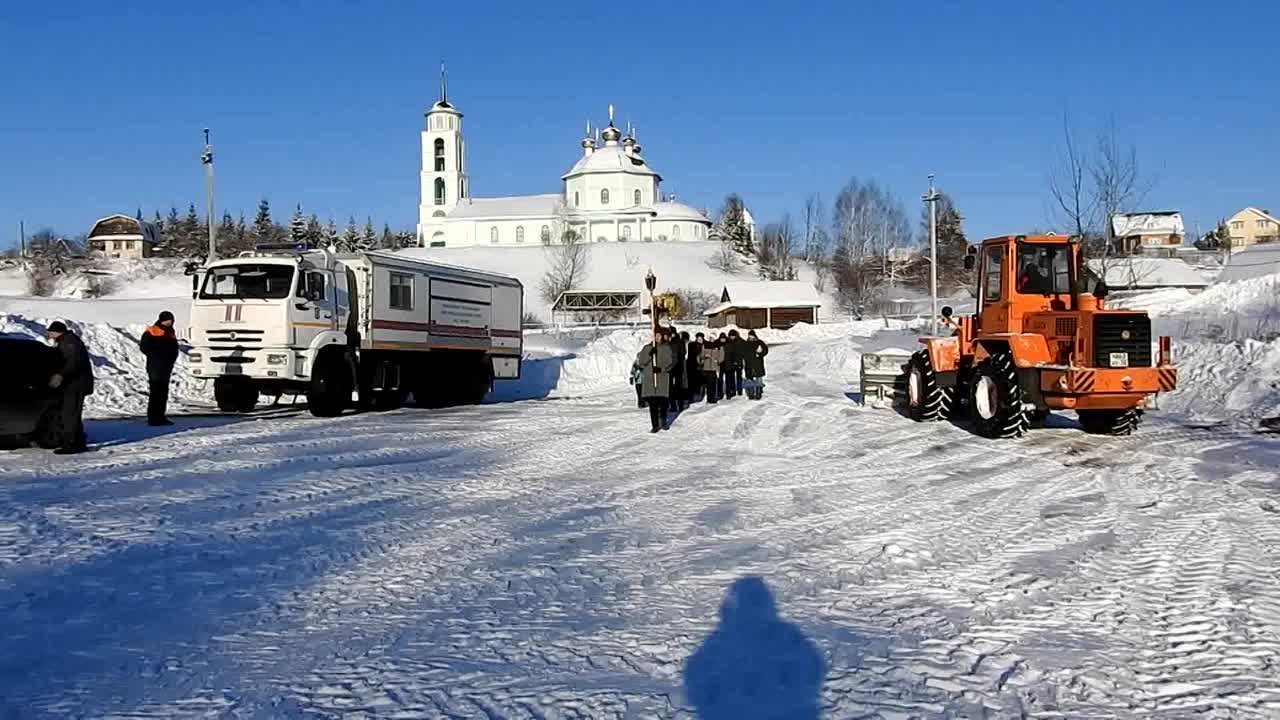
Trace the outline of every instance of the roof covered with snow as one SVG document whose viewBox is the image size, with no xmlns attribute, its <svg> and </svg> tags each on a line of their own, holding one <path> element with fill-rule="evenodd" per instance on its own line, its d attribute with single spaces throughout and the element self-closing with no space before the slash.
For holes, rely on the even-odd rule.
<svg viewBox="0 0 1280 720">
<path fill-rule="evenodd" d="M 649 167 L 640 155 L 627 155 L 621 145 L 608 144 L 580 158 L 562 179 L 584 174 L 605 173 L 623 173 L 654 176 L 661 179 L 658 173 Z"/>
<path fill-rule="evenodd" d="M 1159 235 L 1164 236 L 1176 234 L 1180 235 L 1184 233 L 1184 225 L 1181 213 L 1174 211 L 1162 211 L 1158 212 L 1118 214 L 1112 216 L 1112 226 L 1115 237 L 1129 237 L 1149 235 Z"/>
<path fill-rule="evenodd" d="M 668 201 L 653 204 L 652 208 L 657 218 L 673 220 L 692 220 L 710 224 L 709 218 L 699 210 L 679 202 Z"/>
<path fill-rule="evenodd" d="M 489 198 L 469 198 L 460 203 L 447 215 L 451 218 L 497 218 L 520 217 L 549 217 L 553 216 L 562 197 L 559 193 Z"/>
<path fill-rule="evenodd" d="M 1235 282 L 1280 273 L 1280 244 L 1271 243 L 1254 245 L 1232 253 L 1227 260 L 1226 264 L 1218 278 L 1218 282 Z"/>
<path fill-rule="evenodd" d="M 1110 289 L 1144 289 L 1178 287 L 1187 288 L 1205 288 L 1209 283 L 1197 269 L 1181 259 L 1168 258 L 1136 257 L 1110 258 L 1104 262 L 1099 260 L 1090 260 L 1088 266 L 1093 273 L 1102 277 Z"/>
<path fill-rule="evenodd" d="M 808 282 L 798 281 L 765 281 L 747 282 L 726 282 L 722 291 L 720 304 L 706 311 L 707 316 L 716 314 L 728 308 L 818 307 L 822 305 L 822 298 L 814 286 Z"/>
</svg>

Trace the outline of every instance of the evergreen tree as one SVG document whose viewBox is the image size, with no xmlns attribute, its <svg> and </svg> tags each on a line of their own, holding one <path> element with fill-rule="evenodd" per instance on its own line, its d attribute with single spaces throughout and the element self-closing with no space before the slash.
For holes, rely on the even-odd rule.
<svg viewBox="0 0 1280 720">
<path fill-rule="evenodd" d="M 225 211 L 216 231 L 216 239 L 219 256 L 223 256 L 231 254 L 231 250 L 236 247 L 237 243 L 236 237 L 237 233 L 236 224 L 232 216 L 229 212 Z"/>
<path fill-rule="evenodd" d="M 347 253 L 355 252 L 359 247 L 361 240 L 361 236 L 353 216 L 349 216 L 349 220 L 339 239 L 338 246 L 340 252 Z"/>
<path fill-rule="evenodd" d="M 396 236 L 392 232 L 388 224 L 384 222 L 384 225 L 379 242 L 379 248 L 390 250 L 397 250 L 401 247 Z"/>
<path fill-rule="evenodd" d="M 203 254 L 207 249 L 207 229 L 196 210 L 194 203 L 189 204 L 187 216 L 181 221 L 182 244 L 178 249 L 181 255 L 187 257 L 192 257 Z"/>
<path fill-rule="evenodd" d="M 747 223 L 744 205 L 740 197 L 735 194 L 730 194 L 726 198 L 718 219 L 711 232 L 711 237 L 731 246 L 733 250 L 745 256 L 753 256 L 755 251 L 751 228 Z"/>
<path fill-rule="evenodd" d="M 289 233 L 290 241 L 294 243 L 302 243 L 307 242 L 307 220 L 302 212 L 300 204 L 298 204 L 289 226 Z"/>
<path fill-rule="evenodd" d="M 364 250 L 371 250 L 379 248 L 379 239 L 370 217 L 367 216 L 366 223 L 360 238 L 359 245 L 359 249 Z"/>
<path fill-rule="evenodd" d="M 321 247 L 324 242 L 324 228 L 319 222 L 317 217 L 313 212 L 307 221 L 304 237 L 305 241 L 312 247 Z"/>
<path fill-rule="evenodd" d="M 176 254 L 180 254 L 183 244 L 181 220 L 175 207 L 171 206 L 171 209 L 164 223 L 163 241 L 170 253 Z"/>
<path fill-rule="evenodd" d="M 970 286 L 970 271 L 964 270 L 963 263 L 969 247 L 962 225 L 963 219 L 956 208 L 951 197 L 945 193 L 939 193 L 936 210 L 938 279 L 940 291 Z M 921 224 L 921 237 L 927 259 L 930 240 L 929 229 L 929 209 L 927 203 L 922 211 Z"/>
<path fill-rule="evenodd" d="M 269 203 L 267 199 L 263 198 L 259 204 L 253 227 L 253 232 L 256 242 L 272 242 L 275 238 L 275 231 L 276 227 L 271 218 Z"/>
<path fill-rule="evenodd" d="M 406 230 L 395 233 L 396 248 L 414 247 L 418 245 L 417 236 L 414 231 Z"/>
<path fill-rule="evenodd" d="M 334 222 L 331 218 L 324 228 L 322 234 L 322 243 L 324 248 L 333 248 L 337 246 L 339 242 L 339 234 Z"/>
</svg>

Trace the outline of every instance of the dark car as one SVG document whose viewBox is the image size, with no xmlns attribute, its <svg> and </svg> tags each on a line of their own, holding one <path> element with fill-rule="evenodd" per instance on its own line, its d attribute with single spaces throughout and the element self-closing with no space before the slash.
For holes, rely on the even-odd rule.
<svg viewBox="0 0 1280 720">
<path fill-rule="evenodd" d="M 24 445 L 33 442 L 43 447 L 55 447 L 59 438 L 58 415 L 54 406 L 55 394 L 48 386 L 49 380 L 59 367 L 59 355 L 56 349 L 36 340 L 26 337 L 0 335 L 0 365 L 4 370 L 0 375 L 0 446 Z"/>
</svg>

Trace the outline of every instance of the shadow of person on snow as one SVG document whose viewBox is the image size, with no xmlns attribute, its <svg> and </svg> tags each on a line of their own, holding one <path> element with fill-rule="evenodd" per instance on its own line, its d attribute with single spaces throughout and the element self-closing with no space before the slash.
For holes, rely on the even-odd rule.
<svg viewBox="0 0 1280 720">
<path fill-rule="evenodd" d="M 684 693 L 700 720 L 740 720 L 761 719 L 816 720 L 818 716 L 819 692 L 827 669 L 816 645 L 795 626 L 779 618 L 772 594 L 764 580 L 754 576 L 739 578 L 729 587 L 720 609 L 720 623 L 685 663 Z"/>
</svg>

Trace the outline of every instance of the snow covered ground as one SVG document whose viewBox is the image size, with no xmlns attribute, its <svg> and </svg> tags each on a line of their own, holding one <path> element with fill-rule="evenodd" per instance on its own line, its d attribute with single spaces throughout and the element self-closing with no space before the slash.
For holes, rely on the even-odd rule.
<svg viewBox="0 0 1280 720">
<path fill-rule="evenodd" d="M 855 402 L 858 353 L 912 342 L 908 331 L 867 322 L 772 332 L 766 399 L 697 407 L 678 417 L 671 432 L 652 437 L 624 379 L 641 336 L 628 332 L 531 335 L 524 381 L 498 389 L 494 400 L 523 400 L 443 411 L 405 410 L 321 420 L 287 408 L 246 417 L 192 416 L 161 430 L 109 416 L 88 425 L 99 451 L 67 459 L 32 450 L 4 455 L 0 470 L 0 717 L 405 717 L 575 718 L 1276 716 L 1280 711 L 1280 450 L 1273 439 L 1232 426 L 1195 428 L 1165 406 L 1132 438 L 1087 437 L 1065 416 L 1018 442 L 986 441 L 953 424 L 924 425 Z M 123 391 L 136 367 L 134 326 L 86 323 L 91 347 L 105 348 Z M 2 330 L 23 332 L 29 320 L 9 315 Z"/>
</svg>

